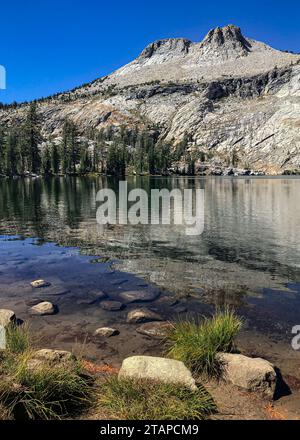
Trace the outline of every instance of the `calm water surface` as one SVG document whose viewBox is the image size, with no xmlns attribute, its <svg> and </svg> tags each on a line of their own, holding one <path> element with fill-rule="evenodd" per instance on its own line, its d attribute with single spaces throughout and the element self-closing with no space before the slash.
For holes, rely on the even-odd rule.
<svg viewBox="0 0 300 440">
<path fill-rule="evenodd" d="M 185 235 L 185 228 L 180 226 L 112 226 L 102 229 L 96 224 L 96 194 L 99 189 L 106 187 L 118 190 L 118 181 L 111 178 L 92 178 L 0 179 L 0 232 L 2 236 L 0 262 L 2 276 L 9 276 L 8 256 L 18 254 L 18 261 L 22 265 L 22 258 L 30 259 L 32 246 L 19 240 L 20 252 L 16 250 L 17 243 L 4 241 L 7 236 L 36 237 L 42 253 L 43 243 L 54 242 L 66 247 L 78 247 L 81 254 L 100 256 L 99 266 L 111 262 L 121 271 L 131 273 L 149 282 L 162 286 L 178 295 L 197 297 L 200 301 L 214 304 L 228 302 L 240 305 L 251 304 L 266 312 L 265 318 L 274 316 L 284 321 L 300 324 L 300 178 L 142 178 L 138 177 L 128 178 L 129 190 L 139 186 L 149 192 L 153 188 L 201 188 L 205 190 L 205 230 L 201 236 L 191 237 Z"/>
</svg>

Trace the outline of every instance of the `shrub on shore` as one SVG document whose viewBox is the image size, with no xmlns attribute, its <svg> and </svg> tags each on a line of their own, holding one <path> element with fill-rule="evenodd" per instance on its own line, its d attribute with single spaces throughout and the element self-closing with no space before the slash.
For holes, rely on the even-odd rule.
<svg viewBox="0 0 300 440">
<path fill-rule="evenodd" d="M 197 374 L 214 375 L 219 375 L 221 367 L 218 362 L 216 356 L 218 352 L 231 352 L 234 347 L 234 339 L 242 327 L 242 321 L 234 312 L 226 308 L 224 311 L 217 311 L 212 318 L 204 318 L 201 322 L 191 321 L 180 321 L 174 325 L 169 333 L 167 341 L 168 347 L 168 355 L 173 358 L 182 361 Z"/>
<path fill-rule="evenodd" d="M 107 410 L 111 417 L 126 420 L 188 420 L 205 419 L 216 411 L 216 406 L 210 394 L 206 391 L 204 387 L 200 386 L 194 391 L 178 385 L 161 383 L 145 380 L 123 379 L 118 380 L 117 376 L 112 376 L 105 381 L 100 388 L 99 405 Z"/>
</svg>

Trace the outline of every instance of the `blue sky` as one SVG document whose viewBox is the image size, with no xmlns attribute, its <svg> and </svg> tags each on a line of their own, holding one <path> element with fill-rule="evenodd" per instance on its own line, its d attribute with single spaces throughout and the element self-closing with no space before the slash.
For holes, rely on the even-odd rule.
<svg viewBox="0 0 300 440">
<path fill-rule="evenodd" d="M 0 33 L 1 37 L 0 56 L 0 65 L 5 66 L 7 73 L 7 90 L 0 90 L 0 101 L 7 102 L 28 100 L 68 89 L 107 74 L 136 57 L 147 44 L 159 38 L 178 37 L 186 37 L 196 41 L 201 40 L 209 29 L 218 25 L 235 24 L 241 27 L 244 35 L 266 42 L 276 48 L 300 52 L 300 0 L 288 0 L 284 2 L 275 0 L 228 1 L 176 0 L 105 1 L 97 0 L 12 0 L 1 3 Z"/>
</svg>

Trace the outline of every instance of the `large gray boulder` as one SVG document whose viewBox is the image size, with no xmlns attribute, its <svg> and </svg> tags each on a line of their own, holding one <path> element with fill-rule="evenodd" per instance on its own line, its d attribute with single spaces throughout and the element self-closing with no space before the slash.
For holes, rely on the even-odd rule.
<svg viewBox="0 0 300 440">
<path fill-rule="evenodd" d="M 0 309 L 0 325 L 4 326 L 2 327 L 6 327 L 10 324 L 14 322 L 16 318 L 15 314 L 12 310 L 6 309 Z"/>
<path fill-rule="evenodd" d="M 194 391 L 197 387 L 191 373 L 183 363 L 179 361 L 165 358 L 145 356 L 135 356 L 127 358 L 123 362 L 119 374 L 119 379 L 126 378 L 140 379 L 157 381 L 167 383 L 182 385 Z"/>
<path fill-rule="evenodd" d="M 273 398 L 276 385 L 276 373 L 272 364 L 266 360 L 259 358 L 250 358 L 240 354 L 220 353 L 218 356 L 221 366 L 222 375 L 225 380 L 241 388 L 251 391 L 257 391 L 262 393 L 269 398 Z"/>
</svg>

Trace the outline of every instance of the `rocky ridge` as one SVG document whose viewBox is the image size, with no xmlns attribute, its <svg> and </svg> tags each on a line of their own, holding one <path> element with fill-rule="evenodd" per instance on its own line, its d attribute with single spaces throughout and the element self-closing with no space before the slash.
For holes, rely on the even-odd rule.
<svg viewBox="0 0 300 440">
<path fill-rule="evenodd" d="M 204 162 L 198 161 L 196 165 L 197 173 L 222 173 L 227 169 L 229 174 L 235 172 L 232 161 L 233 153 L 238 159 L 238 168 L 273 174 L 279 174 L 300 168 L 300 55 L 276 50 L 265 44 L 243 36 L 241 30 L 233 24 L 222 28 L 212 29 L 199 44 L 183 38 L 159 40 L 147 46 L 135 60 L 106 77 L 67 93 L 61 94 L 40 102 L 39 111 L 43 134 L 59 139 L 65 118 L 72 119 L 83 133 L 88 129 L 101 130 L 110 127 L 117 131 L 121 126 L 132 127 L 156 127 L 160 137 L 175 146 L 187 135 L 189 140 L 188 150 L 192 152 L 204 152 L 209 159 Z M 0 110 L 0 124 L 9 126 L 24 119 L 25 106 Z M 186 166 L 182 157 L 179 167 Z"/>
</svg>

